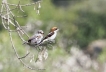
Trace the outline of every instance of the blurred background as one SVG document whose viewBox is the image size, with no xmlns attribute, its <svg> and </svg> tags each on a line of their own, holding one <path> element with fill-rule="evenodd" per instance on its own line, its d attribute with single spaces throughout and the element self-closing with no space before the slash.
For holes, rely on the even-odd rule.
<svg viewBox="0 0 106 72">
<path fill-rule="evenodd" d="M 23 26 L 27 25 L 29 27 L 25 29 L 30 36 L 36 31 L 40 29 L 41 29 L 45 32 L 45 36 L 48 33 L 51 27 L 56 26 L 60 29 L 57 35 L 56 39 L 56 43 L 53 45 L 54 49 L 52 50 L 48 50 L 48 54 L 49 54 L 48 58 L 42 64 L 38 64 L 37 66 L 38 68 L 43 66 L 46 70 L 42 71 L 43 72 L 106 72 L 106 0 L 44 0 L 41 2 L 40 15 L 37 15 L 35 10 L 33 9 L 34 7 L 33 6 L 29 6 L 21 8 L 26 12 L 17 11 L 17 10 L 12 12 L 17 16 L 18 15 L 26 15 L 26 17 L 22 18 L 18 18 L 16 19 L 19 23 L 22 27 Z M 36 71 L 30 70 L 24 67 L 23 66 L 16 57 L 12 48 L 10 41 L 8 32 L 4 29 L 2 25 L 1 18 L 0 19 L 0 72 L 38 72 L 40 71 Z M 14 42 L 18 52 L 20 56 L 24 55 L 26 53 L 25 50 L 26 49 L 25 46 L 23 46 L 21 41 L 17 35 L 16 33 L 13 33 Z M 36 0 L 21 0 L 20 3 L 21 4 L 26 4 L 38 1 Z M 11 4 L 18 4 L 19 0 L 6 0 Z M 12 6 L 10 6 L 10 8 L 15 8 Z M 28 64 L 32 64 L 31 63 L 27 61 Z M 3 1 L 0 1 L 0 5 L 2 2 Z M 0 7 L 1 9 L 1 5 Z"/>
</svg>

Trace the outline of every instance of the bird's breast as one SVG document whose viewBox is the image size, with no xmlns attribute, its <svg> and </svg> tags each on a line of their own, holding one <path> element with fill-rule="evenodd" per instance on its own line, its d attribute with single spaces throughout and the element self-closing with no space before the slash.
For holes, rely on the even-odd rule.
<svg viewBox="0 0 106 72">
<path fill-rule="evenodd" d="M 55 40 L 56 34 L 56 33 L 54 33 L 49 39 L 53 40 L 54 38 Z"/>
</svg>

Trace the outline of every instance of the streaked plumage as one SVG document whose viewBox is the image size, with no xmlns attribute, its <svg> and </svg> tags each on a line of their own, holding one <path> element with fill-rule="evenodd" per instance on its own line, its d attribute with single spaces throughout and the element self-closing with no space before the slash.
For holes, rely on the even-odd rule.
<svg viewBox="0 0 106 72">
<path fill-rule="evenodd" d="M 50 41 L 54 40 L 56 36 L 59 29 L 56 27 L 52 27 L 49 33 L 46 37 L 44 37 L 40 43 L 42 43 L 46 41 Z"/>
</svg>

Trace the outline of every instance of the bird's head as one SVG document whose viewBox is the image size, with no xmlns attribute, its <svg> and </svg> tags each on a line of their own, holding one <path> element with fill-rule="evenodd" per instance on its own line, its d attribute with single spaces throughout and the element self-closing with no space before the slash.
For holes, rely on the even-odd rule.
<svg viewBox="0 0 106 72">
<path fill-rule="evenodd" d="M 38 30 L 38 32 L 36 33 L 40 34 L 44 34 L 43 30 Z"/>
<path fill-rule="evenodd" d="M 51 32 L 57 32 L 59 29 L 56 27 L 52 27 L 50 31 Z"/>
</svg>

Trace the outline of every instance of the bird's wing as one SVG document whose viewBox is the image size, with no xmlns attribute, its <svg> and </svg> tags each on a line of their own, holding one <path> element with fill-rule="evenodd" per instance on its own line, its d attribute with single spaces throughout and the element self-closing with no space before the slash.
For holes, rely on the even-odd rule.
<svg viewBox="0 0 106 72">
<path fill-rule="evenodd" d="M 38 34 L 33 35 L 31 38 L 29 38 L 28 42 L 30 42 L 35 39 L 36 39 L 36 38 Z"/>
<path fill-rule="evenodd" d="M 41 39 L 41 35 L 39 35 L 35 38 L 40 39 Z"/>
<path fill-rule="evenodd" d="M 42 41 L 47 39 L 53 35 L 54 33 L 55 32 L 51 32 L 45 37 L 44 37 Z"/>
</svg>

